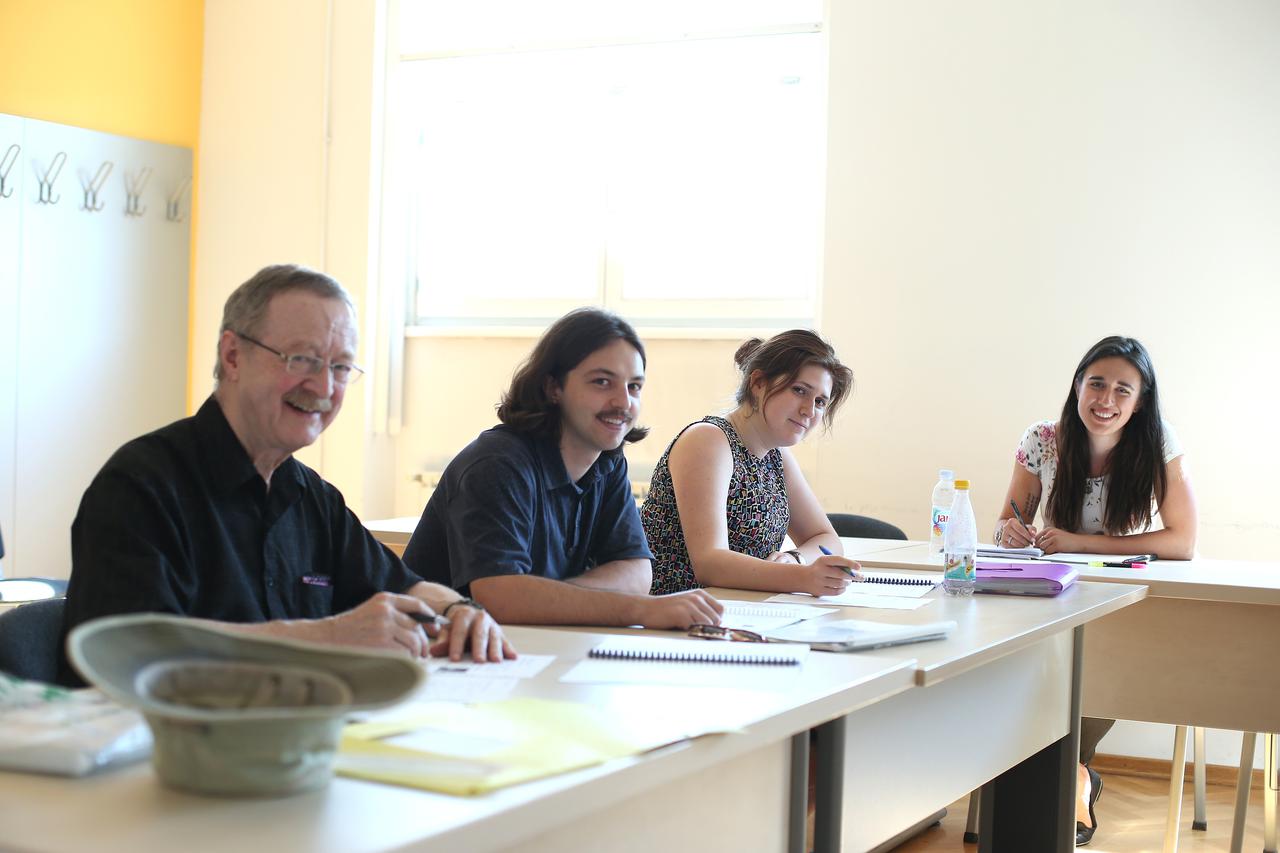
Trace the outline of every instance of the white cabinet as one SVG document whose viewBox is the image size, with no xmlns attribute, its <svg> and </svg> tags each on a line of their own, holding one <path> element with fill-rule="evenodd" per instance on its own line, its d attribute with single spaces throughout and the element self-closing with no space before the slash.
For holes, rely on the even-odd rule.
<svg viewBox="0 0 1280 853">
<path fill-rule="evenodd" d="M 0 296 L 0 525 L 7 550 L 5 574 L 66 577 L 70 570 L 69 529 L 85 487 L 109 456 L 124 442 L 184 415 L 188 328 L 189 192 L 178 203 L 178 222 L 168 217 L 167 200 L 191 178 L 191 150 L 28 119 L 0 115 L 0 155 L 16 140 L 22 147 L 10 179 L 21 173 L 12 197 L 0 199 L 0 269 L 5 277 Z M 62 154 L 66 159 L 52 188 L 40 180 Z M 96 200 L 88 191 L 100 177 Z"/>
</svg>

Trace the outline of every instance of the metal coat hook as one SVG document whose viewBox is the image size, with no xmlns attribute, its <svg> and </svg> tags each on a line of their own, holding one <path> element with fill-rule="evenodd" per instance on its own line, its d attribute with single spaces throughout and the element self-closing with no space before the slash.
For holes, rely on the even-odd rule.
<svg viewBox="0 0 1280 853">
<path fill-rule="evenodd" d="M 6 192 L 5 186 L 7 178 L 17 160 L 20 150 L 20 146 L 15 143 L 10 145 L 0 163 L 0 197 L 7 198 L 11 196 L 14 190 L 11 186 Z"/>
<path fill-rule="evenodd" d="M 140 198 L 143 191 L 152 174 L 152 168 L 144 167 L 138 174 L 125 173 L 126 198 L 125 216 L 139 217 L 145 214 L 146 208 L 140 205 Z"/>
<path fill-rule="evenodd" d="M 97 212 L 103 209 L 105 203 L 98 199 L 98 194 L 102 188 L 114 165 L 111 161 L 104 161 L 91 181 L 83 184 L 85 196 L 82 209 L 91 212 Z"/>
<path fill-rule="evenodd" d="M 185 217 L 180 214 L 180 207 L 182 198 L 191 184 L 191 178 L 187 177 L 169 197 L 166 204 L 166 219 L 171 222 L 180 223 L 184 221 Z"/>
<path fill-rule="evenodd" d="M 61 196 L 53 196 L 53 187 L 66 160 L 66 152 L 58 152 L 43 176 L 39 178 L 39 190 L 38 203 L 47 204 L 57 204 Z"/>
</svg>

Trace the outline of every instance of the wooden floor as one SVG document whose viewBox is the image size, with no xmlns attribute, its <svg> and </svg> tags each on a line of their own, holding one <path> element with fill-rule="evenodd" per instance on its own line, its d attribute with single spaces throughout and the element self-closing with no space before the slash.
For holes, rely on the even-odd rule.
<svg viewBox="0 0 1280 853">
<path fill-rule="evenodd" d="M 1100 826 L 1089 846 L 1079 849 L 1097 853 L 1158 853 L 1162 850 L 1168 802 L 1168 780 L 1111 774 L 1104 776 L 1103 792 L 1094 808 Z M 1235 788 L 1225 785 L 1207 785 L 1206 806 L 1207 831 L 1192 831 L 1193 787 L 1188 783 L 1184 790 L 1179 851 L 1228 851 L 1230 842 Z M 946 818 L 938 825 L 896 848 L 896 853 L 936 853 L 942 851 L 977 851 L 976 845 L 964 845 L 963 840 L 967 811 L 967 797 L 949 806 Z M 1263 848 L 1262 825 L 1263 820 L 1262 791 L 1255 787 L 1251 796 L 1243 848 L 1246 853 L 1255 853 Z"/>
</svg>

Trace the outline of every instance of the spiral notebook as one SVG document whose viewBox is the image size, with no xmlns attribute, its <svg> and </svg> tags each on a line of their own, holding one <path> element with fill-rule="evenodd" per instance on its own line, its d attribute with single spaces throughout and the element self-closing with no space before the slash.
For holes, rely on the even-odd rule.
<svg viewBox="0 0 1280 853">
<path fill-rule="evenodd" d="M 872 573 L 863 571 L 864 583 L 899 586 L 915 586 L 932 587 L 940 583 L 940 576 L 932 573 L 917 573 L 892 575 L 880 573 Z"/>
<path fill-rule="evenodd" d="M 589 653 L 589 658 L 683 664 L 715 663 L 775 666 L 793 666 L 803 662 L 807 648 L 774 647 L 769 645 L 715 640 L 669 639 L 646 637 L 612 637 L 595 646 Z"/>
</svg>

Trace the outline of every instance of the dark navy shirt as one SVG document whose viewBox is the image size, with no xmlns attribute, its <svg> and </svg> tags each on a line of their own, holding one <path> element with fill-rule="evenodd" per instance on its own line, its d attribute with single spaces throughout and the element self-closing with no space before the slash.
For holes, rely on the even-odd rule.
<svg viewBox="0 0 1280 853">
<path fill-rule="evenodd" d="M 556 442 L 498 426 L 484 432 L 449 463 L 404 553 L 405 564 L 420 576 L 468 594 L 471 581 L 488 576 L 530 574 L 559 580 L 576 577 L 594 566 L 622 559 L 652 559 L 630 488 L 626 458 L 621 454 L 603 454 L 577 483 L 570 480 Z"/>
<path fill-rule="evenodd" d="M 373 538 L 346 505 L 340 492 L 309 468 L 290 457 L 273 472 L 269 490 L 231 428 L 215 398 L 207 400 L 197 414 L 123 445 L 99 472 L 84 495 L 72 528 L 72 571 L 66 600 L 66 630 L 98 616 L 135 612 L 163 612 L 241 623 L 325 617 L 351 609 L 381 591 L 404 592 L 419 581 L 395 556 Z"/>
</svg>

